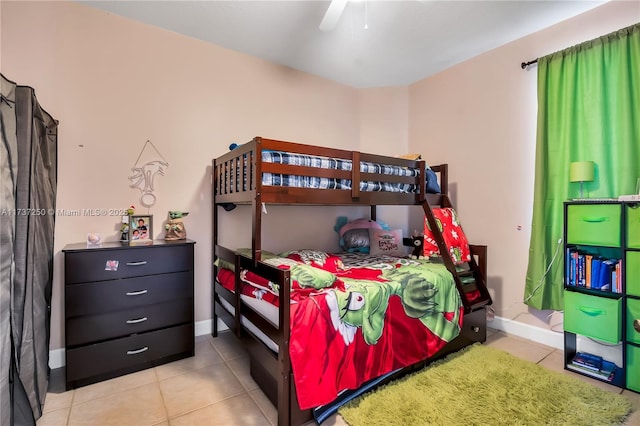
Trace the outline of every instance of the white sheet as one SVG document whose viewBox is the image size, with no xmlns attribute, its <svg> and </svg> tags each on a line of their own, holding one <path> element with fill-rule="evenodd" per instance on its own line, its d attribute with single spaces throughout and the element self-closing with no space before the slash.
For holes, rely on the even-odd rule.
<svg viewBox="0 0 640 426">
<path fill-rule="evenodd" d="M 241 324 L 244 326 L 270 349 L 277 353 L 279 349 L 277 344 L 267 336 L 245 317 L 241 315 Z M 259 301 L 258 305 L 254 303 L 257 299 L 250 298 L 246 296 L 241 296 L 242 300 L 249 305 L 255 310 L 259 312 L 261 308 L 264 308 L 264 305 L 268 305 L 276 309 L 276 322 L 268 320 L 277 326 L 278 319 L 277 312 L 277 308 L 266 302 Z M 219 298 L 221 303 L 231 314 L 235 315 L 235 308 L 227 301 L 223 298 Z M 267 319 L 267 315 L 261 314 Z M 253 305 L 257 305 L 254 309 Z"/>
</svg>

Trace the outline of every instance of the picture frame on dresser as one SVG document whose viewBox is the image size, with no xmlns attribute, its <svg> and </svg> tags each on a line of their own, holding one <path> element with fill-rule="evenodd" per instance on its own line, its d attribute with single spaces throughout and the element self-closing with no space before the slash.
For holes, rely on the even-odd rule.
<svg viewBox="0 0 640 426">
<path fill-rule="evenodd" d="M 131 215 L 129 218 L 129 242 L 133 244 L 138 243 L 150 243 L 153 239 L 153 215 Z"/>
</svg>

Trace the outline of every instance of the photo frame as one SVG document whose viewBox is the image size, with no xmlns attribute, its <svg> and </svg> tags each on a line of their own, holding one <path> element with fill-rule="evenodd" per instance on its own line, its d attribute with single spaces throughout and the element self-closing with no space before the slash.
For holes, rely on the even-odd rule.
<svg viewBox="0 0 640 426">
<path fill-rule="evenodd" d="M 133 244 L 138 243 L 150 243 L 153 239 L 153 215 L 131 215 L 129 218 L 129 242 Z"/>
</svg>

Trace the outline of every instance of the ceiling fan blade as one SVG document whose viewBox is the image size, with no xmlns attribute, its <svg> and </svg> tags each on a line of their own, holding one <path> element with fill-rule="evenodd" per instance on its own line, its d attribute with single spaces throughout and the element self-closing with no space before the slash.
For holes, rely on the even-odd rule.
<svg viewBox="0 0 640 426">
<path fill-rule="evenodd" d="M 332 0 L 319 26 L 319 29 L 324 32 L 331 31 L 336 27 L 339 20 L 346 6 L 348 0 Z"/>
</svg>

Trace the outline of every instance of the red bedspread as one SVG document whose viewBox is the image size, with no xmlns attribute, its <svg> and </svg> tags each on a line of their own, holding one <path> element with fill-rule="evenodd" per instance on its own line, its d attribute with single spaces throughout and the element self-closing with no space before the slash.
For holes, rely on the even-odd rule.
<svg viewBox="0 0 640 426">
<path fill-rule="evenodd" d="M 344 389 L 356 389 L 367 381 L 399 368 L 405 367 L 430 357 L 459 334 L 463 311 L 459 296 L 451 276 L 444 266 L 423 260 L 396 259 L 387 257 L 373 259 L 354 254 L 338 257 L 320 252 L 300 251 L 290 253 L 287 260 L 276 258 L 267 261 L 275 266 L 291 268 L 292 283 L 290 354 L 298 400 L 302 410 L 330 403 Z M 277 304 L 277 285 L 243 270 L 244 285 L 241 293 Z M 233 291 L 233 274 L 222 269 L 218 277 L 225 287 Z"/>
</svg>

